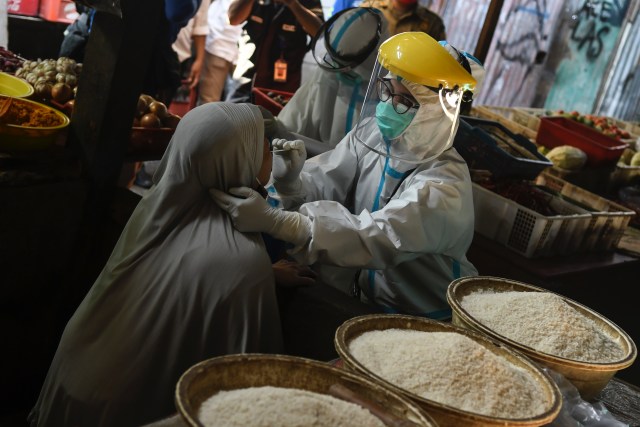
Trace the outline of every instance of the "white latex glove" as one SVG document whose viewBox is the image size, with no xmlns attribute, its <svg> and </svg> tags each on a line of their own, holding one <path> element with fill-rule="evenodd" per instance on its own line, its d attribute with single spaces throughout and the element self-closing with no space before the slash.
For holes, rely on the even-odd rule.
<svg viewBox="0 0 640 427">
<path fill-rule="evenodd" d="M 307 156 L 305 145 L 302 140 L 295 140 L 291 141 L 277 138 L 272 141 L 273 155 L 272 177 L 274 186 L 278 192 L 284 195 L 290 195 L 298 193 L 302 185 L 299 176 Z"/>
<path fill-rule="evenodd" d="M 278 239 L 292 243 L 297 246 L 305 244 L 311 236 L 311 221 L 305 216 L 297 212 L 286 211 L 270 206 L 267 202 L 258 192 L 248 187 L 230 188 L 228 193 L 215 189 L 209 190 L 211 196 L 218 206 L 229 214 L 236 229 L 242 232 L 263 232 L 269 234 Z"/>
</svg>

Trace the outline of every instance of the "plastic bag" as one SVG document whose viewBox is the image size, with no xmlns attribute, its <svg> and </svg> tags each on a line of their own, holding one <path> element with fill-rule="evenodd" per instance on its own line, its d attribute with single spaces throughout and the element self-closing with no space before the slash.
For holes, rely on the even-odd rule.
<svg viewBox="0 0 640 427">
<path fill-rule="evenodd" d="M 561 374 L 547 367 L 542 367 L 543 370 L 547 372 L 558 386 L 561 392 L 563 400 L 561 411 L 557 417 L 547 426 L 558 427 L 628 427 L 629 425 L 621 422 L 616 419 L 601 402 L 590 403 L 582 399 L 576 387 Z"/>
</svg>

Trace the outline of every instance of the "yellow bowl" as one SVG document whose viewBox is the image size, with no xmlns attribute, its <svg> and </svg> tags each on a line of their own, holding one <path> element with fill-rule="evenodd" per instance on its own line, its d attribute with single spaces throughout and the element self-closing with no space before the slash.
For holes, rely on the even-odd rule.
<svg viewBox="0 0 640 427">
<path fill-rule="evenodd" d="M 542 288 L 516 281 L 502 278 L 486 276 L 476 276 L 463 278 L 452 281 L 447 290 L 447 300 L 452 309 L 452 322 L 456 325 L 480 332 L 493 339 L 501 342 L 509 346 L 540 364 L 548 367 L 561 374 L 575 386 L 583 399 L 590 400 L 598 395 L 617 371 L 630 366 L 634 361 L 637 355 L 637 349 L 631 338 L 617 325 L 598 313 L 579 303 L 560 295 L 566 302 L 581 314 L 590 319 L 606 334 L 621 345 L 625 354 L 620 360 L 609 363 L 592 363 L 568 359 L 554 355 L 541 352 L 524 344 L 512 340 L 498 333 L 484 325 L 463 308 L 461 303 L 465 296 L 479 291 L 508 292 L 514 291 L 523 292 L 552 292 Z"/>
<path fill-rule="evenodd" d="M 12 99 L 12 110 L 16 106 L 26 109 L 30 113 L 38 109 L 43 110 L 49 114 L 53 114 L 58 120 L 56 125 L 47 127 L 34 127 L 11 124 L 10 117 L 8 123 L 0 123 L 0 151 L 13 152 L 18 152 L 42 150 L 48 148 L 55 143 L 61 132 L 67 128 L 70 122 L 69 118 L 64 114 L 56 109 L 40 103 L 26 99 L 11 97 L 0 95 L 0 105 L 10 99 Z"/>
<path fill-rule="evenodd" d="M 383 406 L 388 412 L 404 420 L 411 420 L 416 426 L 429 427 L 437 427 L 435 421 L 415 404 L 401 395 L 382 387 L 366 378 L 344 369 L 338 368 L 326 363 L 294 356 L 257 354 L 239 354 L 217 357 L 203 361 L 191 367 L 182 375 L 177 384 L 175 394 L 176 407 L 188 426 L 203 427 L 197 416 L 201 405 L 210 397 L 221 391 L 266 386 L 293 388 L 329 395 L 329 388 L 335 384 L 343 385 L 354 392 L 360 397 Z"/>
<path fill-rule="evenodd" d="M 0 95 L 3 95 L 15 97 L 27 97 L 33 94 L 34 90 L 33 86 L 26 81 L 22 79 L 9 74 L 4 72 L 0 72 Z"/>
<path fill-rule="evenodd" d="M 450 324 L 421 317 L 389 314 L 376 314 L 355 317 L 346 321 L 337 329 L 334 342 L 337 351 L 345 366 L 414 401 L 433 417 L 440 427 L 454 427 L 463 426 L 467 427 L 494 426 L 533 427 L 547 424 L 556 418 L 561 409 L 562 397 L 559 389 L 547 373 L 528 359 L 505 345 L 490 340 L 485 336 L 476 332 Z M 445 332 L 461 334 L 477 342 L 496 355 L 528 373 L 542 387 L 547 405 L 542 413 L 527 418 L 501 418 L 471 412 L 422 397 L 386 380 L 364 366 L 351 352 L 349 348 L 351 342 L 365 332 L 389 329 L 400 329 L 427 332 Z"/>
</svg>

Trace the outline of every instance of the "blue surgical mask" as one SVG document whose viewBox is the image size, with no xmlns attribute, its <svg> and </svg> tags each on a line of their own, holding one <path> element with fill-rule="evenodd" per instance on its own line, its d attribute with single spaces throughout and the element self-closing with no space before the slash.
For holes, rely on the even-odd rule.
<svg viewBox="0 0 640 427">
<path fill-rule="evenodd" d="M 390 99 L 386 102 L 380 101 L 376 107 L 376 120 L 381 133 L 386 139 L 393 139 L 399 136 L 409 125 L 413 119 L 416 113 L 415 111 L 407 111 L 406 113 L 402 114 L 397 113 L 393 107 Z"/>
</svg>

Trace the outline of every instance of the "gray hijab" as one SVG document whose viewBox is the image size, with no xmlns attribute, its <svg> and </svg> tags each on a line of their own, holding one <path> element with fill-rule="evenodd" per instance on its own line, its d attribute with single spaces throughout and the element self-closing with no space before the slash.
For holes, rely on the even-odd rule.
<svg viewBox="0 0 640 427">
<path fill-rule="evenodd" d="M 103 270 L 68 323 L 31 417 L 46 425 L 90 425 L 98 427 L 120 425 L 141 425 L 175 413 L 173 398 L 176 381 L 187 368 L 204 359 L 226 354 L 250 352 L 277 353 L 282 350 L 281 328 L 272 265 L 259 233 L 240 233 L 210 197 L 208 190 L 213 187 L 225 191 L 234 186 L 252 186 L 262 163 L 264 124 L 259 108 L 248 104 L 209 103 L 191 110 L 181 121 L 164 155 L 151 187 L 133 212 Z"/>
</svg>

